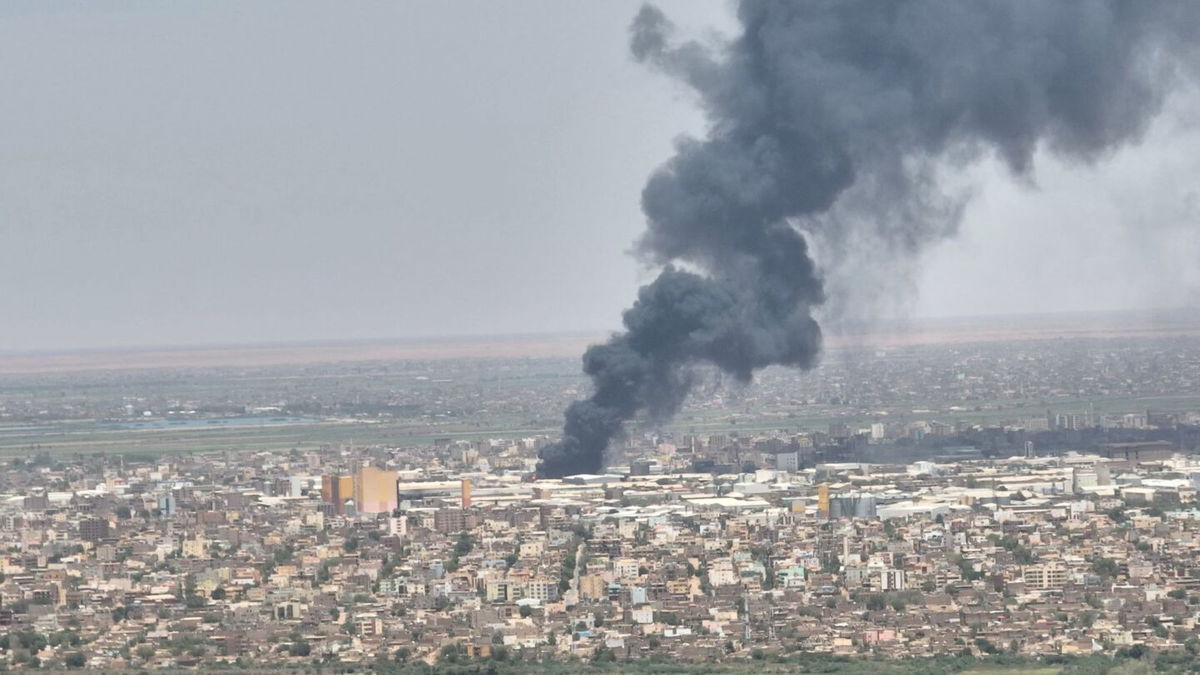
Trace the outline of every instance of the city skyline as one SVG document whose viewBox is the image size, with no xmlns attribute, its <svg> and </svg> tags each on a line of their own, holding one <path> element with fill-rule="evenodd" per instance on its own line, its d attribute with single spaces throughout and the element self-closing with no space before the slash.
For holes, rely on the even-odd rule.
<svg viewBox="0 0 1200 675">
<path fill-rule="evenodd" d="M 1195 0 L 555 0 L 245 1 L 9 0 L 0 10 L 0 380 L 0 670 L 543 675 L 626 674 L 1200 673 L 1200 134 L 1200 3 Z"/>
</svg>

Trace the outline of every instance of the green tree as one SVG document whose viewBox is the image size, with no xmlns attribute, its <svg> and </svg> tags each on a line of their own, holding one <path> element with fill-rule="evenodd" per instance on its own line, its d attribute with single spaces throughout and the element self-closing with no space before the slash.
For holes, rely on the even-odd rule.
<svg viewBox="0 0 1200 675">
<path fill-rule="evenodd" d="M 1104 578 L 1111 578 L 1116 576 L 1119 572 L 1119 565 L 1114 559 L 1105 557 L 1097 557 L 1093 562 L 1092 568 L 1095 573 Z"/>
</svg>

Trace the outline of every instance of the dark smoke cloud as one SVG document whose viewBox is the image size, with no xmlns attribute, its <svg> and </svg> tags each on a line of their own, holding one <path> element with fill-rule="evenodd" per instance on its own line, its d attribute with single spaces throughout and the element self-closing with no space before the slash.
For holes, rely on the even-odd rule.
<svg viewBox="0 0 1200 675">
<path fill-rule="evenodd" d="M 674 39 L 672 25 L 656 7 L 644 6 L 631 27 L 632 56 L 694 88 L 710 123 L 707 138 L 679 140 L 673 157 L 650 177 L 641 199 L 649 226 L 637 249 L 647 261 L 668 266 L 624 315 L 625 332 L 586 352 L 583 369 L 593 379 L 594 395 L 568 407 L 562 441 L 543 450 L 539 473 L 547 477 L 600 470 L 608 443 L 640 410 L 659 420 L 678 412 L 692 384 L 691 365 L 708 362 L 746 382 L 757 369 L 776 363 L 810 369 L 818 356 L 822 336 L 812 313 L 826 298 L 822 275 L 862 269 L 863 261 L 914 261 L 926 245 L 955 231 L 966 195 L 947 190 L 938 176 L 994 153 L 1017 175 L 1030 176 L 1034 154 L 1042 148 L 1063 158 L 1092 163 L 1123 144 L 1138 141 L 1172 89 L 1195 76 L 1195 39 L 1200 31 L 1200 2 L 1095 0 L 953 0 L 839 1 L 742 0 L 737 11 L 742 33 L 729 44 L 714 46 Z M 819 243 L 821 271 L 809 249 L 809 240 Z"/>
</svg>

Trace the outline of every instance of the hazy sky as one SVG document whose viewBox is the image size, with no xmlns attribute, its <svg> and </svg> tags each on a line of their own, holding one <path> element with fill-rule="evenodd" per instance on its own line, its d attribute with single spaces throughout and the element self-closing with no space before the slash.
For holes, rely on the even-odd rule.
<svg viewBox="0 0 1200 675">
<path fill-rule="evenodd" d="M 509 2 L 103 2 L 53 3 L 34 0 L 0 5 L 0 350 L 615 329 L 637 286 L 654 276 L 626 253 L 642 227 L 638 196 L 648 173 L 670 154 L 674 137 L 704 129 L 687 91 L 629 60 L 626 31 L 639 3 L 552 0 Z M 1193 305 L 1199 288 L 1200 139 L 1192 106 L 1178 105 L 1138 148 L 1124 150 L 1098 169 L 1040 163 L 1036 186 L 1016 183 L 995 166 L 982 165 L 968 178 L 977 185 L 960 237 L 931 250 L 910 309 L 924 316 Z M 728 5 L 689 1 L 661 3 L 668 14 L 693 31 L 728 29 Z"/>
</svg>

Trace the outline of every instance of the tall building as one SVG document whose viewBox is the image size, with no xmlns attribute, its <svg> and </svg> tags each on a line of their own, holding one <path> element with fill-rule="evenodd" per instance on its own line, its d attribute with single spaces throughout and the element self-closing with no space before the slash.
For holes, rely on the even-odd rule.
<svg viewBox="0 0 1200 675">
<path fill-rule="evenodd" d="M 322 479 L 321 497 L 323 502 L 333 505 L 335 513 L 340 514 L 345 513 L 345 503 L 355 498 L 354 476 L 347 476 L 325 475 Z"/>
<path fill-rule="evenodd" d="M 820 484 L 818 487 L 818 517 L 823 518 L 830 518 L 830 503 L 829 486 L 826 484 Z"/>
<path fill-rule="evenodd" d="M 469 509 L 471 506 L 471 497 L 472 485 L 468 479 L 463 479 L 461 482 L 461 509 Z"/>
<path fill-rule="evenodd" d="M 465 514 L 462 508 L 456 508 L 449 507 L 438 509 L 434 515 L 434 529 L 441 533 L 447 534 L 460 532 L 467 528 Z"/>
<path fill-rule="evenodd" d="M 376 514 L 381 513 L 390 513 L 396 509 L 398 505 L 397 485 L 399 477 L 398 472 L 384 470 L 369 466 L 359 468 L 353 478 L 353 493 L 356 507 L 360 513 Z"/>
<path fill-rule="evenodd" d="M 901 569 L 893 569 L 889 568 L 882 571 L 880 581 L 880 590 L 885 591 L 902 591 L 907 589 L 906 576 L 905 570 Z"/>
<path fill-rule="evenodd" d="M 109 536 L 110 529 L 108 520 L 104 519 L 88 519 L 80 522 L 80 538 L 86 541 L 96 542 Z"/>
<path fill-rule="evenodd" d="M 402 514 L 401 516 L 388 518 L 388 530 L 389 536 L 402 536 L 407 535 L 408 529 L 408 517 Z"/>
</svg>

